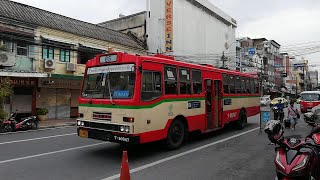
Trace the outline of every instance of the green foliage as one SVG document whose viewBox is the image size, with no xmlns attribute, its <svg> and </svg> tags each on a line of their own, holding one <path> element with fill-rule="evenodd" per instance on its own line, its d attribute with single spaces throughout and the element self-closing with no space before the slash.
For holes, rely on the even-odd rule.
<svg viewBox="0 0 320 180">
<path fill-rule="evenodd" d="M 0 109 L 0 123 L 1 123 L 7 119 L 8 117 L 8 113 L 3 110 L 5 109 Z"/>
<path fill-rule="evenodd" d="M 5 112 L 4 107 L 4 100 L 5 98 L 10 96 L 12 91 L 12 86 L 10 82 L 10 78 L 8 77 L 6 78 L 1 79 L 0 84 L 0 104 L 1 102 L 0 107 L 0 122 L 3 122 L 8 116 L 9 115 Z"/>
<path fill-rule="evenodd" d="M 40 108 L 38 109 L 37 110 L 37 115 L 44 115 L 48 114 L 48 109 L 44 108 Z"/>
<path fill-rule="evenodd" d="M 12 87 L 11 83 L 10 82 L 10 78 L 7 77 L 7 78 L 2 79 L 0 82 L 0 98 L 2 101 L 5 97 L 9 97 L 11 95 Z"/>
</svg>

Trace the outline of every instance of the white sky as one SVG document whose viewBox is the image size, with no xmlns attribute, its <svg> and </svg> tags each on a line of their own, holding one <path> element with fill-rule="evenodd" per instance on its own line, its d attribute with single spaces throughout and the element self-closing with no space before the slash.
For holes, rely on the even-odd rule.
<svg viewBox="0 0 320 180">
<path fill-rule="evenodd" d="M 304 43 L 312 41 L 320 41 L 320 19 L 320 0 L 270 0 L 266 1 L 256 0 L 208 0 L 238 21 L 237 36 L 242 37 L 259 38 L 264 37 L 270 40 L 272 39 L 284 46 L 293 44 Z M 33 6 L 70 17 L 93 23 L 97 23 L 116 18 L 121 14 L 128 15 L 145 10 L 145 0 L 61 0 L 47 1 L 49 0 L 13 0 L 15 1 Z M 310 60 L 310 63 L 320 63 L 320 53 L 304 56 L 305 58 Z"/>
</svg>

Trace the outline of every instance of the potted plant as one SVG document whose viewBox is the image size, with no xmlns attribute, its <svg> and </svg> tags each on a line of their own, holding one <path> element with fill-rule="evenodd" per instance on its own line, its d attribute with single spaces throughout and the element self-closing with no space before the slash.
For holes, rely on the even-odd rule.
<svg viewBox="0 0 320 180">
<path fill-rule="evenodd" d="M 40 121 L 43 121 L 47 119 L 47 116 L 46 116 L 48 113 L 48 109 L 44 108 L 40 108 L 38 109 L 37 110 L 37 115 Z"/>
</svg>

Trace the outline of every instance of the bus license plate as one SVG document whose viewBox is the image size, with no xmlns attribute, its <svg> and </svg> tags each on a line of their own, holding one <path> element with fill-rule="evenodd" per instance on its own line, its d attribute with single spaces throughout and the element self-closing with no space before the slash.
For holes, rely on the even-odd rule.
<svg viewBox="0 0 320 180">
<path fill-rule="evenodd" d="M 79 136 L 84 138 L 88 138 L 88 131 L 83 129 L 80 129 L 79 132 Z"/>
</svg>

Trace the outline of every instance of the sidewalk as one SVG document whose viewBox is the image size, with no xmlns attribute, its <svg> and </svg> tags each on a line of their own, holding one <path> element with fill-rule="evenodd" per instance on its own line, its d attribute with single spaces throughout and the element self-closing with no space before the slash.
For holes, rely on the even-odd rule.
<svg viewBox="0 0 320 180">
<path fill-rule="evenodd" d="M 39 121 L 39 125 L 38 127 L 39 129 L 50 128 L 58 127 L 71 126 L 75 126 L 76 124 L 76 120 L 75 118 L 73 119 L 52 119 L 43 121 Z"/>
</svg>

